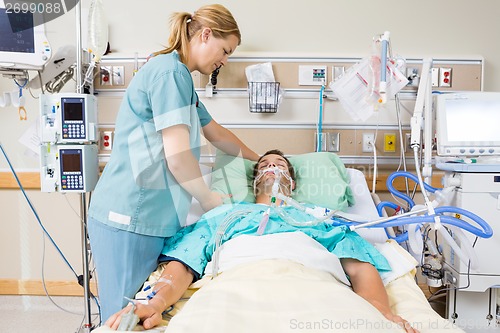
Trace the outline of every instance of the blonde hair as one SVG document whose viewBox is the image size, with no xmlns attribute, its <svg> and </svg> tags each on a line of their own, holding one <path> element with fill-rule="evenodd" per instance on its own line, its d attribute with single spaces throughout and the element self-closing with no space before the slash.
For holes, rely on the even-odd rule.
<svg viewBox="0 0 500 333">
<path fill-rule="evenodd" d="M 169 46 L 164 49 L 154 53 L 153 56 L 170 53 L 176 50 L 179 54 L 182 62 L 187 64 L 189 57 L 189 42 L 195 37 L 201 34 L 202 28 L 210 28 L 215 38 L 226 38 L 231 35 L 235 35 L 238 39 L 238 46 L 241 42 L 241 34 L 238 26 L 230 11 L 220 4 L 213 4 L 204 6 L 200 8 L 192 14 L 185 12 L 179 12 L 173 14 L 170 21 L 171 25 L 171 30 L 169 40 Z"/>
</svg>

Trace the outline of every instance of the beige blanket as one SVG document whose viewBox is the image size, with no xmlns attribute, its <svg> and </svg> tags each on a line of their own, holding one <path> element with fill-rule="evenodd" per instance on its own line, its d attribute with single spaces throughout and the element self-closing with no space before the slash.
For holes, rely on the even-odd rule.
<svg viewBox="0 0 500 333">
<path fill-rule="evenodd" d="M 405 332 L 395 324 L 388 321 L 373 307 L 344 284 L 337 281 L 331 274 L 284 259 L 270 259 L 242 265 L 226 271 L 213 280 L 207 277 L 193 284 L 165 319 L 166 328 L 158 328 L 153 332 L 231 332 L 257 332 L 261 333 L 302 332 Z M 422 292 L 415 282 L 412 273 L 407 273 L 386 285 L 392 310 L 406 319 L 422 333 L 429 332 L 444 332 L 453 333 L 463 332 L 441 317 L 431 308 Z M 106 327 L 101 327 L 95 332 L 108 331 Z M 156 280 L 158 276 L 152 275 L 151 280 Z"/>
<path fill-rule="evenodd" d="M 266 260 L 259 262 L 241 266 L 225 272 L 208 283 L 191 297 L 184 307 L 169 323 L 166 332 L 304 332 L 405 332 L 397 325 L 386 320 L 375 308 L 327 273 L 307 268 L 302 265 L 286 260 Z M 422 332 L 463 332 L 433 311 L 419 287 L 415 284 L 412 275 L 408 274 L 391 282 L 387 287 L 391 305 L 394 311 L 400 314 Z"/>
</svg>

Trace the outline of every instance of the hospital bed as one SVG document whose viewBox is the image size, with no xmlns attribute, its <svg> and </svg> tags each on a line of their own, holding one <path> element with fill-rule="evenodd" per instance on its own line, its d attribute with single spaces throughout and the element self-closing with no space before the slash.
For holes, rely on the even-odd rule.
<svg viewBox="0 0 500 333">
<path fill-rule="evenodd" d="M 225 243 L 219 257 L 219 273 L 215 279 L 208 275 L 192 284 L 183 297 L 164 318 L 164 327 L 158 327 L 150 332 L 362 332 L 405 332 L 402 328 L 388 321 L 372 306 L 352 291 L 339 277 L 344 273 L 334 274 L 321 269 L 322 262 L 316 263 L 314 256 L 321 251 L 298 233 L 258 236 L 240 236 Z M 390 263 L 393 271 L 382 276 L 393 311 L 403 317 L 421 332 L 464 332 L 449 321 L 439 316 L 431 307 L 414 278 L 417 261 L 395 242 L 387 239 L 384 229 L 378 228 L 357 229 L 359 234 L 377 247 Z M 337 193 L 336 203 L 348 213 L 364 216 L 368 219 L 376 219 L 378 214 L 362 172 L 355 169 L 345 169 L 336 155 L 328 153 L 313 153 L 290 158 L 297 172 L 297 185 L 308 183 L 307 174 L 314 175 L 315 181 L 338 181 L 343 177 L 350 181 L 345 191 L 352 193 L 354 205 L 350 206 L 345 193 Z M 205 180 L 221 192 L 232 192 L 235 201 L 248 199 L 251 164 L 241 158 L 216 162 L 213 172 L 206 172 Z M 187 223 L 194 223 L 202 212 L 198 204 L 194 201 Z M 292 253 L 288 258 L 288 248 L 301 248 L 304 256 L 298 259 Z M 310 171 L 325 162 L 330 165 L 322 173 L 318 170 Z M 150 280 L 155 281 L 161 272 L 152 273 Z M 100 327 L 96 332 L 109 331 L 108 327 Z M 323 177 L 333 175 L 334 180 Z M 307 184 L 311 190 L 314 184 Z M 243 178 L 243 183 L 236 183 Z"/>
</svg>

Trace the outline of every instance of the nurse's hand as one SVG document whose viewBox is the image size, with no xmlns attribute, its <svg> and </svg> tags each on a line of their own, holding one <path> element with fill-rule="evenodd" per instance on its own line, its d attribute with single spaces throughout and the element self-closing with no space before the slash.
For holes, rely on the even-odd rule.
<svg viewBox="0 0 500 333">
<path fill-rule="evenodd" d="M 207 212 L 210 210 L 223 204 L 223 199 L 226 198 L 230 197 L 231 195 L 222 194 L 217 192 L 210 192 L 210 194 L 206 199 L 199 203 L 204 211 Z"/>
</svg>

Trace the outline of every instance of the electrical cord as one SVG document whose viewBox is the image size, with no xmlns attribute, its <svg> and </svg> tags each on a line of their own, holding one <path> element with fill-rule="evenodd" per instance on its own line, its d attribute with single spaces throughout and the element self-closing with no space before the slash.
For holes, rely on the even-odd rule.
<svg viewBox="0 0 500 333">
<path fill-rule="evenodd" d="M 46 90 L 50 93 L 56 93 L 60 92 L 64 85 L 73 78 L 75 66 L 71 66 L 66 70 L 58 75 L 53 79 L 45 84 L 45 86 Z"/>
<path fill-rule="evenodd" d="M 53 245 L 65 263 L 70 269 L 79 282 L 80 285 L 80 276 L 76 272 L 62 252 L 61 250 L 43 224 L 35 208 L 21 183 L 17 174 L 1 142 L 0 143 L 0 149 L 24 197 L 35 217 L 43 232 L 43 235 L 47 237 Z M 46 287 L 44 271 L 45 255 L 45 237 L 43 237 L 42 267 L 42 284 L 44 291 L 46 295 L 53 304 L 60 309 L 66 312 L 74 314 L 81 314 L 72 312 L 63 308 L 55 303 L 52 297 L 50 296 Z M 98 301 L 95 296 L 91 292 L 91 296 L 97 304 L 100 314 L 100 305 Z"/>
<path fill-rule="evenodd" d="M 0 144 L 0 149 L 5 158 L 14 177 L 23 195 L 34 215 L 37 221 L 45 234 L 54 246 L 59 254 L 63 260 L 73 273 L 77 279 L 78 275 L 64 255 L 50 234 L 46 229 L 43 224 L 36 210 L 24 189 L 14 169 L 12 164 L 5 151 L 1 143 Z"/>
</svg>

